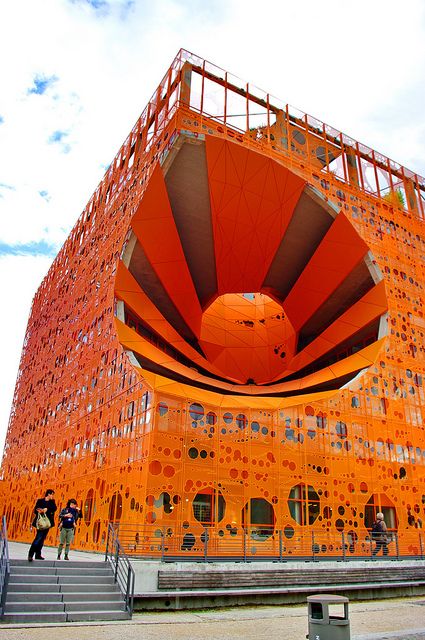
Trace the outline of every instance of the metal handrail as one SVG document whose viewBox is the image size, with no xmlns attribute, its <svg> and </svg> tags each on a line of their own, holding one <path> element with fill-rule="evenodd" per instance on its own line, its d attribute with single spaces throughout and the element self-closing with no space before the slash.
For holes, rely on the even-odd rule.
<svg viewBox="0 0 425 640">
<path fill-rule="evenodd" d="M 298 533 L 291 529 L 286 530 L 264 525 L 236 527 L 230 530 L 226 528 L 204 527 L 183 529 L 133 523 L 114 523 L 108 534 L 108 549 L 113 543 L 113 536 L 119 537 L 119 547 L 130 559 L 135 558 L 147 560 L 156 559 L 163 562 L 182 561 L 210 562 L 215 561 L 242 561 L 246 562 L 263 561 L 285 562 L 303 560 L 317 561 L 338 560 L 346 561 L 374 559 L 425 560 L 425 547 L 422 531 L 418 530 L 410 533 L 390 530 L 387 535 L 387 545 L 383 548 L 377 548 L 378 555 L 374 554 L 376 543 L 370 531 L 356 533 L 352 531 L 332 532 L 317 528 Z"/>
<path fill-rule="evenodd" d="M 0 617 L 2 617 L 4 613 L 4 608 L 7 592 L 8 583 L 10 572 L 10 567 L 7 532 L 6 517 L 3 516 L 0 532 Z"/>
<path fill-rule="evenodd" d="M 118 535 L 120 528 L 113 523 L 108 523 L 108 530 L 105 555 L 105 561 L 109 561 L 114 573 L 114 579 L 121 591 L 124 597 L 125 607 L 131 617 L 133 613 L 134 605 L 134 596 L 135 574 L 130 562 L 120 543 Z"/>
</svg>

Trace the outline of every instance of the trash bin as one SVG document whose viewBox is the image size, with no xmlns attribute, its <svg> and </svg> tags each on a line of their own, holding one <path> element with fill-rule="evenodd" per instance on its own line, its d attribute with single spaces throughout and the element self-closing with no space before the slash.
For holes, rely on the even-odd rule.
<svg viewBox="0 0 425 640">
<path fill-rule="evenodd" d="M 337 595 L 322 594 L 307 597 L 308 609 L 308 634 L 307 638 L 310 640 L 350 640 L 350 629 L 348 613 L 348 598 Z"/>
</svg>

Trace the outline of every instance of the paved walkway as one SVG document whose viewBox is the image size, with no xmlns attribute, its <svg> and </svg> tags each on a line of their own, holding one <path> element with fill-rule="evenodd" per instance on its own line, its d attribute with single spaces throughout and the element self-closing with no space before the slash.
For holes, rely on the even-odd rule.
<svg viewBox="0 0 425 640">
<path fill-rule="evenodd" d="M 234 607 L 214 610 L 153 612 L 135 614 L 131 622 L 99 623 L 72 623 L 57 625 L 49 625 L 49 634 L 52 640 L 152 640 L 249 640 L 305 640 L 308 629 L 306 604 L 294 606 Z M 349 603 L 351 640 L 425 640 L 425 596 Z M 47 630 L 39 624 L 26 627 L 22 625 L 1 625 L 0 630 L 0 640 L 45 640 Z M 10 556 L 17 559 L 27 557 L 28 545 L 10 542 Z M 73 560 L 103 560 L 102 555 L 71 550 Z M 56 559 L 56 549 L 45 547 L 43 552 L 45 559 Z"/>
<path fill-rule="evenodd" d="M 27 559 L 30 545 L 28 544 L 13 542 L 8 542 L 10 558 L 13 559 Z M 71 560 L 86 561 L 99 561 L 104 560 L 104 554 L 80 551 L 73 550 L 71 545 L 69 556 Z M 43 557 L 47 560 L 56 560 L 57 556 L 57 547 L 51 547 L 44 545 L 42 552 Z M 36 560 L 33 561 L 35 564 Z"/>
</svg>

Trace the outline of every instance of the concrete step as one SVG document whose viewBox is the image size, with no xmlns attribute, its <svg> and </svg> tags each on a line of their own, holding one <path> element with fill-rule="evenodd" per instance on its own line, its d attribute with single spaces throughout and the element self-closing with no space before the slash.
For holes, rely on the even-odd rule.
<svg viewBox="0 0 425 640">
<path fill-rule="evenodd" d="M 8 593 L 17 592 L 37 592 L 41 591 L 46 593 L 50 592 L 51 593 L 60 592 L 60 586 L 57 582 L 55 583 L 31 583 L 23 582 L 19 583 L 9 582 L 8 587 Z"/>
<path fill-rule="evenodd" d="M 107 584 L 102 584 L 92 583 L 90 584 L 63 584 L 59 585 L 61 593 L 80 592 L 102 592 L 106 593 L 111 592 L 119 592 L 119 589 L 115 583 Z"/>
<path fill-rule="evenodd" d="M 36 613 L 30 612 L 28 613 L 21 611 L 22 612 L 10 613 L 5 612 L 2 621 L 7 624 L 10 623 L 26 624 L 31 623 L 38 623 L 67 622 L 67 614 L 64 612 L 46 612 Z"/>
<path fill-rule="evenodd" d="M 15 613 L 19 613 L 25 610 L 25 613 L 54 612 L 65 612 L 65 604 L 62 602 L 30 601 L 24 602 L 10 602 L 8 599 L 5 604 L 5 610 L 7 614 Z M 96 603 L 96 609 L 98 606 Z"/>
<path fill-rule="evenodd" d="M 105 601 L 85 602 L 78 601 L 74 602 L 65 602 L 65 611 L 68 613 L 74 612 L 93 611 L 101 611 L 118 612 L 124 610 L 124 601 Z"/>
<path fill-rule="evenodd" d="M 100 576 L 112 576 L 111 569 L 107 567 L 86 569 L 80 568 L 70 568 L 66 565 L 62 567 L 56 567 L 54 570 L 57 576 L 63 576 L 82 576 L 80 575 L 97 577 Z"/>
<path fill-rule="evenodd" d="M 3 622 L 21 624 L 38 623 L 45 624 L 77 621 L 126 620 L 131 617 L 124 609 L 125 605 L 119 587 L 114 581 L 110 565 L 104 562 L 41 561 L 12 560 Z"/>
<path fill-rule="evenodd" d="M 121 591 L 117 590 L 97 591 L 83 592 L 79 591 L 63 593 L 61 592 L 45 592 L 41 591 L 31 592 L 26 591 L 20 592 L 10 592 L 7 597 L 6 604 L 10 602 L 17 603 L 30 603 L 43 601 L 44 602 L 54 603 L 63 602 L 65 598 L 67 602 L 72 602 L 76 601 L 85 602 L 114 601 L 122 601 Z"/>
<path fill-rule="evenodd" d="M 110 601 L 108 602 L 117 601 L 122 601 L 122 593 L 118 590 L 111 591 L 99 592 L 100 591 L 83 593 L 79 592 L 70 592 L 66 593 L 66 603 L 77 601 L 93 602 Z"/>
<path fill-rule="evenodd" d="M 92 576 L 81 575 L 79 576 L 60 576 L 56 577 L 60 585 L 73 584 L 101 584 L 105 585 L 110 584 L 114 584 L 114 579 L 111 573 L 110 575 Z"/>
<path fill-rule="evenodd" d="M 100 584 L 96 582 L 86 583 L 68 583 L 64 584 L 34 583 L 29 583 L 25 582 L 19 583 L 9 583 L 8 588 L 8 593 L 16 593 L 31 592 L 36 593 L 40 592 L 49 593 L 67 593 L 84 592 L 88 593 L 93 592 L 100 592 L 107 593 L 120 591 L 116 584 L 112 582 L 105 584 Z"/>
<path fill-rule="evenodd" d="M 6 605 L 9 602 L 17 603 L 20 602 L 25 602 L 29 603 L 42 601 L 54 603 L 55 602 L 62 602 L 63 598 L 62 593 L 56 592 L 46 592 L 41 591 L 31 592 L 27 591 L 21 592 L 12 592 L 7 593 Z"/>
<path fill-rule="evenodd" d="M 59 566 L 66 566 L 74 568 L 79 568 L 88 569 L 95 568 L 108 567 L 110 564 L 102 560 L 96 561 L 73 561 L 72 559 L 68 561 L 60 560 L 46 560 L 42 561 L 34 559 L 32 563 L 25 559 L 14 559 L 10 560 L 10 567 L 35 566 L 39 567 L 44 566 L 48 567 Z"/>
<path fill-rule="evenodd" d="M 77 575 L 75 576 L 84 575 L 98 576 L 107 575 L 111 575 L 111 569 L 105 566 L 87 569 L 78 567 L 70 567 L 65 563 L 56 567 L 49 567 L 37 565 L 29 562 L 27 566 L 12 567 L 10 574 L 13 575 L 58 575 L 58 576 L 65 575 Z"/>
<path fill-rule="evenodd" d="M 15 574 L 11 574 L 9 578 L 9 585 L 26 583 L 27 584 L 106 584 L 113 584 L 114 580 L 112 575 L 88 576 L 84 575 L 74 576 L 65 575 L 61 576 L 53 575 L 35 575 Z"/>
<path fill-rule="evenodd" d="M 6 614 L 19 613 L 35 613 L 56 612 L 60 613 L 65 612 L 103 611 L 116 612 L 124 611 L 124 602 L 121 600 L 106 600 L 104 601 L 92 601 L 86 602 L 82 601 L 64 602 L 58 602 L 52 603 L 36 601 L 23 604 L 22 602 L 6 602 L 5 607 Z"/>
<path fill-rule="evenodd" d="M 25 559 L 14 560 L 10 560 L 10 564 L 11 570 L 17 567 L 24 567 L 22 566 L 31 567 L 54 567 L 54 561 L 48 560 L 38 560 L 34 558 L 32 563 Z"/>
<path fill-rule="evenodd" d="M 110 568 L 110 563 L 103 560 L 95 561 L 84 562 L 86 561 L 73 561 L 72 559 L 65 561 L 62 554 L 62 559 L 54 562 L 55 566 L 58 567 L 64 566 L 70 568 L 78 568 L 86 570 L 106 568 Z"/>
<path fill-rule="evenodd" d="M 34 583 L 43 584 L 41 583 L 49 584 L 53 584 L 58 583 L 58 577 L 54 575 L 39 575 L 19 574 L 11 573 L 9 577 L 9 585 L 19 583 L 25 582 L 30 583 Z"/>
<path fill-rule="evenodd" d="M 126 611 L 115 611 L 111 612 L 105 611 L 95 611 L 83 611 L 77 612 L 67 613 L 67 621 L 72 622 L 106 620 L 126 620 L 130 619 L 130 614 Z"/>
</svg>

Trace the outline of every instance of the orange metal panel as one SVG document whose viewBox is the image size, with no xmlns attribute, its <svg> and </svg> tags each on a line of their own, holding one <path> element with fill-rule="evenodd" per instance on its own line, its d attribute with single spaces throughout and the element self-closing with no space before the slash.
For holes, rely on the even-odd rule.
<svg viewBox="0 0 425 640">
<path fill-rule="evenodd" d="M 368 248 L 365 242 L 361 239 L 345 216 L 341 212 L 337 217 L 301 275 L 284 302 L 285 310 L 293 325 L 296 330 L 300 329 L 320 306 L 335 290 L 343 281 L 353 268 L 368 253 Z"/>
<path fill-rule="evenodd" d="M 295 371 L 305 366 L 357 332 L 358 330 L 367 325 L 382 314 L 386 312 L 388 305 L 385 290 L 385 282 L 381 281 L 372 289 L 364 295 L 362 299 L 345 312 L 326 329 L 322 333 L 322 334 L 308 345 L 289 362 L 288 366 L 288 370 Z"/>
<path fill-rule="evenodd" d="M 201 310 L 191 276 L 188 270 L 180 240 L 175 225 L 161 169 L 158 164 L 154 170 L 143 198 L 132 220 L 131 224 L 147 256 L 170 297 L 190 328 L 199 336 L 201 316 Z"/>
<path fill-rule="evenodd" d="M 223 374 L 244 384 L 248 380 L 253 380 L 257 384 L 267 383 L 285 371 L 287 361 L 295 348 L 296 335 L 290 324 L 286 319 L 281 305 L 264 294 L 250 294 L 249 299 L 242 295 L 227 294 L 216 299 L 204 313 L 202 323 L 200 344 L 207 356 Z M 285 342 L 285 357 L 276 351 L 276 345 Z"/>
<path fill-rule="evenodd" d="M 219 295 L 226 293 L 238 293 L 259 291 L 272 259 L 291 217 L 294 208 L 305 184 L 304 180 L 291 173 L 285 168 L 234 143 L 206 136 L 206 145 L 211 201 L 211 207 L 216 256 L 218 288 Z"/>
<path fill-rule="evenodd" d="M 135 279 L 122 262 L 121 260 L 118 265 L 116 279 L 115 290 L 117 297 L 125 302 L 152 330 L 180 352 L 193 360 L 193 362 L 217 375 L 221 372 L 204 358 L 190 345 L 182 338 L 175 328 L 170 325 L 139 285 Z"/>
<path fill-rule="evenodd" d="M 181 396 L 185 397 L 189 395 L 194 402 L 226 409 L 238 407 L 242 409 L 260 409 L 276 410 L 288 407 L 292 407 L 329 398 L 333 395 L 332 391 L 321 392 L 308 394 L 301 396 L 293 396 L 286 398 L 281 398 L 262 396 L 252 396 L 248 398 L 235 395 L 221 395 L 217 393 L 191 387 L 192 386 L 174 382 L 168 378 L 140 369 L 140 373 L 143 377 L 153 389 L 165 393 L 169 396 Z"/>
</svg>

